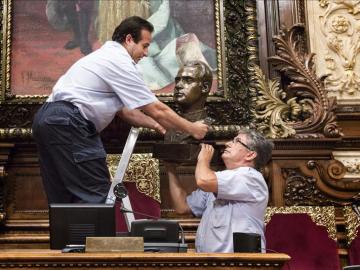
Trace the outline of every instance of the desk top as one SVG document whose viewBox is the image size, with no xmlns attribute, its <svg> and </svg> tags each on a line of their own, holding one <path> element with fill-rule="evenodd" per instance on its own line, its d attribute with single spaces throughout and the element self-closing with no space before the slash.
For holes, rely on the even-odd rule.
<svg viewBox="0 0 360 270">
<path fill-rule="evenodd" d="M 288 255 L 280 253 L 197 253 L 193 252 L 183 253 L 155 253 L 145 252 L 127 253 L 123 252 L 93 253 L 63 253 L 57 250 L 38 249 L 20 250 L 13 249 L 11 250 L 0 250 L 0 267 L 11 267 L 12 269 L 28 267 L 31 268 L 48 268 L 60 266 L 63 269 L 68 267 L 73 269 L 85 267 L 101 269 L 103 267 L 111 267 L 128 269 L 142 267 L 155 267 L 160 270 L 163 267 L 174 267 L 177 269 L 185 268 L 190 266 L 197 267 L 223 267 L 220 269 L 227 269 L 228 267 L 234 269 L 252 269 L 254 265 L 256 269 L 266 269 L 280 269 L 282 265 L 290 259 Z"/>
</svg>

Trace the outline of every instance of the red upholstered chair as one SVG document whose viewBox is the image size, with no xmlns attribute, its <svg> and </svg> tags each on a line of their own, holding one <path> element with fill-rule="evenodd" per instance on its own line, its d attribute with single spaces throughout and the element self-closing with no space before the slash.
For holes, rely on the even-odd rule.
<svg viewBox="0 0 360 270">
<path fill-rule="evenodd" d="M 160 217 L 160 186 L 159 163 L 157 159 L 153 158 L 151 154 L 133 154 L 130 160 L 123 182 L 127 189 L 132 208 L 132 210 L 141 213 L 156 217 Z M 116 211 L 116 232 L 128 232 L 123 213 L 119 211 Z M 108 155 L 107 160 L 110 173 L 112 176 L 114 175 L 120 160 L 120 155 Z M 149 219 L 143 215 L 135 213 L 135 219 Z M 121 207 L 117 202 L 117 208 Z"/>
<path fill-rule="evenodd" d="M 359 218 L 356 215 L 351 208 L 352 207 L 344 207 L 344 217 L 346 233 L 347 238 L 348 250 L 349 265 L 360 265 L 360 222 Z"/>
<path fill-rule="evenodd" d="M 266 225 L 265 235 L 267 252 L 275 251 L 288 254 L 291 258 L 288 264 L 283 267 L 283 269 L 300 270 L 340 270 L 340 264 L 337 250 L 335 216 L 334 207 L 295 207 L 268 207 L 266 213 L 265 221 Z"/>
</svg>

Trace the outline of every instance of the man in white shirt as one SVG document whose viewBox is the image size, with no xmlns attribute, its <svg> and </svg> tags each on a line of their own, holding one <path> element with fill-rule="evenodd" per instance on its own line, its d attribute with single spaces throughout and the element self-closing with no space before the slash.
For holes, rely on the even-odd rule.
<svg viewBox="0 0 360 270">
<path fill-rule="evenodd" d="M 169 178 L 169 187 L 175 211 L 182 214 L 189 213 L 201 218 L 196 237 L 195 244 L 197 252 L 233 252 L 233 232 L 258 233 L 262 240 L 262 248 L 265 249 L 264 226 L 264 215 L 268 200 L 268 190 L 267 185 L 262 175 L 258 170 L 270 160 L 273 144 L 257 133 L 250 130 L 242 130 L 232 141 L 228 142 L 222 156 L 226 170 L 215 172 L 209 167 L 214 151 L 211 145 L 202 144 L 195 171 L 195 178 L 198 189 L 188 196 L 181 184 L 176 173 L 176 167 L 172 164 L 166 164 Z"/>
<path fill-rule="evenodd" d="M 137 69 L 136 64 L 139 60 L 147 55 L 153 29 L 152 25 L 144 19 L 134 16 L 126 19 L 114 30 L 113 41 L 108 41 L 99 49 L 77 61 L 58 81 L 54 87 L 52 93 L 34 117 L 33 128 L 33 135 L 38 147 L 40 166 L 44 186 L 49 203 L 85 202 L 92 203 L 104 202 L 110 186 L 109 175 L 105 161 L 106 155 L 99 134 L 111 121 L 117 114 L 132 125 L 152 128 L 163 134 L 169 129 L 174 129 L 189 133 L 197 139 L 204 138 L 209 126 L 201 122 L 190 122 L 179 116 L 165 104 L 159 101 L 156 97 L 146 86 Z"/>
</svg>

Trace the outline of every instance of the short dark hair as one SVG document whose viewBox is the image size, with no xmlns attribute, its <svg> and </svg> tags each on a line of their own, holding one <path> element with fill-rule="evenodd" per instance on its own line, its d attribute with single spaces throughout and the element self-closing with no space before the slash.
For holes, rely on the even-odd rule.
<svg viewBox="0 0 360 270">
<path fill-rule="evenodd" d="M 267 164 L 270 160 L 272 156 L 272 150 L 274 146 L 274 144 L 259 133 L 253 130 L 247 129 L 241 129 L 238 134 L 243 134 L 246 136 L 247 140 L 246 139 L 246 144 L 251 150 L 256 152 L 257 154 L 256 159 L 255 157 L 254 163 L 256 169 L 260 169 Z"/>
<path fill-rule="evenodd" d="M 154 30 L 154 28 L 152 24 L 146 20 L 140 17 L 136 16 L 132 16 L 125 19 L 116 27 L 114 31 L 112 36 L 112 40 L 117 42 L 122 43 L 125 41 L 127 35 L 130 34 L 134 40 L 135 44 L 139 42 L 141 38 L 141 30 L 146 30 L 152 33 Z"/>
<path fill-rule="evenodd" d="M 184 67 L 195 67 L 199 76 L 199 78 L 202 78 L 203 80 L 203 84 L 207 85 L 208 87 L 208 91 L 210 91 L 212 84 L 213 79 L 213 75 L 211 70 L 209 66 L 205 63 L 201 61 L 197 60 L 195 60 L 191 61 L 185 62 Z"/>
</svg>

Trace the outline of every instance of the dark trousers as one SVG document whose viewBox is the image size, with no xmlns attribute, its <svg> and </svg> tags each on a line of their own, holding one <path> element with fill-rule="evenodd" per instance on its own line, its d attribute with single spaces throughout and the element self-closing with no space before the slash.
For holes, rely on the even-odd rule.
<svg viewBox="0 0 360 270">
<path fill-rule="evenodd" d="M 33 130 L 33 136 L 37 145 L 39 156 L 40 168 L 44 186 L 48 199 L 48 203 L 98 203 L 105 202 L 110 186 L 110 177 L 106 162 L 106 153 L 100 138 L 92 122 L 85 119 L 80 113 L 77 107 L 68 102 L 63 101 L 44 103 L 35 116 L 32 128 Z"/>
</svg>

